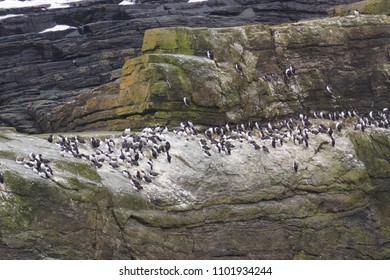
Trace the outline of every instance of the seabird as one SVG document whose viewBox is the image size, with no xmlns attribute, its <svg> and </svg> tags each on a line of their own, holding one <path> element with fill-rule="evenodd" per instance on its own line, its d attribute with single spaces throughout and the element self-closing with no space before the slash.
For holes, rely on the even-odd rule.
<svg viewBox="0 0 390 280">
<path fill-rule="evenodd" d="M 1 172 L 0 174 L 0 183 L 3 184 L 4 182 L 4 176 Z"/>
<path fill-rule="evenodd" d="M 331 127 L 329 127 L 327 131 L 327 132 L 330 137 L 332 137 L 333 133 L 333 131 Z"/>
<path fill-rule="evenodd" d="M 287 78 L 291 78 L 292 76 L 292 70 L 291 72 L 290 68 L 289 68 L 285 70 L 285 74 Z"/>
<path fill-rule="evenodd" d="M 46 179 L 50 178 L 49 177 L 48 173 L 44 170 L 40 169 L 38 169 L 38 175 L 43 178 Z"/>
<path fill-rule="evenodd" d="M 155 159 L 157 159 L 158 153 L 158 151 L 154 148 L 152 148 L 152 157 Z"/>
<path fill-rule="evenodd" d="M 112 161 L 108 163 L 110 164 L 109 165 L 114 169 L 115 169 L 119 168 L 119 164 L 117 163 L 118 162 Z"/>
<path fill-rule="evenodd" d="M 260 148 L 260 147 L 257 143 L 253 141 L 252 144 L 255 150 L 259 150 Z"/>
<path fill-rule="evenodd" d="M 215 59 L 214 58 L 213 52 L 209 50 L 207 52 L 207 56 L 211 61 L 212 59 L 217 67 L 218 67 L 218 65 Z"/>
<path fill-rule="evenodd" d="M 171 154 L 170 156 L 169 152 L 166 152 L 167 156 L 167 160 L 170 164 L 171 162 L 171 158 L 172 160 Z"/>
<path fill-rule="evenodd" d="M 235 69 L 239 72 L 242 77 L 243 75 L 243 70 L 240 64 L 238 63 L 235 64 Z"/>
<path fill-rule="evenodd" d="M 274 138 L 272 138 L 272 142 L 271 143 L 273 148 L 276 148 L 276 139 Z"/>
<path fill-rule="evenodd" d="M 129 178 L 130 178 L 130 174 L 128 170 L 123 170 L 122 173 L 124 177 Z"/>
<path fill-rule="evenodd" d="M 168 140 L 165 144 L 165 150 L 168 152 L 170 150 L 171 146 L 170 142 Z"/>
<path fill-rule="evenodd" d="M 151 183 L 152 181 L 150 177 L 146 176 L 146 175 L 145 173 L 142 177 L 142 180 L 147 183 Z"/>
<path fill-rule="evenodd" d="M 153 177 L 156 177 L 160 174 L 158 173 L 153 171 L 149 171 L 149 175 Z"/>
<path fill-rule="evenodd" d="M 191 102 L 189 98 L 185 97 L 184 96 L 183 101 L 186 106 L 190 106 Z"/>
<path fill-rule="evenodd" d="M 340 132 L 342 127 L 340 123 L 336 123 L 336 129 Z"/>
<path fill-rule="evenodd" d="M 298 163 L 296 162 L 293 163 L 293 168 L 296 173 L 298 170 Z"/>
<path fill-rule="evenodd" d="M 329 84 L 328 86 L 327 84 L 326 89 L 329 93 L 333 94 L 332 88 Z"/>
<path fill-rule="evenodd" d="M 291 64 L 290 67 L 285 70 L 285 73 L 286 77 L 290 79 L 295 73 L 295 70 L 292 66 Z"/>
<path fill-rule="evenodd" d="M 98 148 L 100 145 L 100 140 L 98 139 L 96 139 L 92 137 L 91 140 L 92 149 L 93 148 Z"/>
<path fill-rule="evenodd" d="M 207 52 L 207 56 L 210 60 L 214 60 L 214 56 L 212 52 L 213 51 L 208 50 Z"/>
<path fill-rule="evenodd" d="M 81 144 L 85 144 L 86 143 L 84 139 L 82 139 L 78 134 L 75 139 L 76 141 L 76 143 Z"/>
<path fill-rule="evenodd" d="M 49 143 L 52 143 L 54 138 L 53 135 L 50 135 L 47 139 Z"/>
<path fill-rule="evenodd" d="M 131 178 L 131 180 L 133 187 L 137 190 L 142 190 L 143 188 L 139 182 L 139 181 L 133 178 Z"/>
<path fill-rule="evenodd" d="M 130 135 L 131 132 L 131 128 L 126 128 L 125 127 L 124 132 L 126 135 Z"/>
<path fill-rule="evenodd" d="M 134 172 L 136 178 L 140 180 L 142 180 L 142 176 L 140 171 L 138 169 L 136 172 L 135 170 L 135 174 Z"/>
<path fill-rule="evenodd" d="M 359 17 L 360 16 L 360 12 L 356 9 L 355 8 L 354 13 L 355 17 Z"/>
</svg>

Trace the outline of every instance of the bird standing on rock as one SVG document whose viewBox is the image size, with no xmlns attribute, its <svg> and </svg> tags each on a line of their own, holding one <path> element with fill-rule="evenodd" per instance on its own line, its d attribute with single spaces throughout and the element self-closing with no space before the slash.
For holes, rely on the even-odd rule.
<svg viewBox="0 0 390 280">
<path fill-rule="evenodd" d="M 293 164 L 294 173 L 295 171 L 297 174 L 298 168 L 298 164 L 299 163 L 295 162 Z"/>
<path fill-rule="evenodd" d="M 333 94 L 333 90 L 331 86 L 329 84 L 328 86 L 327 84 L 326 89 L 329 93 Z"/>
<path fill-rule="evenodd" d="M 243 75 L 243 70 L 240 64 L 238 63 L 235 64 L 235 69 L 239 72 L 242 77 Z"/>
<path fill-rule="evenodd" d="M 356 9 L 355 8 L 354 13 L 355 17 L 359 17 L 360 16 L 360 12 Z"/>
<path fill-rule="evenodd" d="M 190 106 L 191 102 L 189 98 L 185 97 L 184 96 L 183 101 L 186 106 Z"/>
<path fill-rule="evenodd" d="M 211 61 L 212 59 L 217 67 L 218 67 L 218 65 L 215 59 L 214 60 L 214 56 L 212 52 L 213 51 L 208 50 L 207 52 L 207 56 Z"/>
<path fill-rule="evenodd" d="M 290 67 L 285 70 L 285 74 L 288 79 L 290 79 L 294 74 L 295 76 L 295 67 L 294 69 L 292 65 L 290 65 Z"/>
</svg>

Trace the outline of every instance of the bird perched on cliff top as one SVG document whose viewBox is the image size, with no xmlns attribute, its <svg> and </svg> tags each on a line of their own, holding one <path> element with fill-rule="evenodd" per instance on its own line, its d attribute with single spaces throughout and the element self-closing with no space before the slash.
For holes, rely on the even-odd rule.
<svg viewBox="0 0 390 280">
<path fill-rule="evenodd" d="M 1 172 L 0 174 L 0 183 L 3 184 L 4 182 L 4 176 Z"/>
<path fill-rule="evenodd" d="M 208 50 L 207 52 L 207 56 L 211 61 L 212 59 L 217 67 L 218 67 L 218 65 L 215 59 L 214 60 L 214 55 L 212 51 Z"/>
<path fill-rule="evenodd" d="M 50 135 L 47 139 L 49 143 L 52 143 L 54 138 L 53 135 Z"/>
<path fill-rule="evenodd" d="M 357 18 L 358 17 L 360 16 L 360 12 L 356 9 L 354 10 L 354 14 Z"/>
<path fill-rule="evenodd" d="M 242 77 L 243 75 L 243 70 L 240 64 L 238 63 L 235 64 L 235 69 L 239 72 Z"/>
<path fill-rule="evenodd" d="M 183 101 L 186 106 L 190 106 L 191 102 L 189 98 L 185 97 L 184 96 Z"/>
</svg>

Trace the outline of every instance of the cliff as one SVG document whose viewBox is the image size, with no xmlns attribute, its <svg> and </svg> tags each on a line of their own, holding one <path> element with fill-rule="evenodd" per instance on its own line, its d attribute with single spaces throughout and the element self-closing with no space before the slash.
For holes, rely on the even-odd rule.
<svg viewBox="0 0 390 280">
<path fill-rule="evenodd" d="M 186 138 L 172 132 L 155 134 L 171 144 L 169 152 L 172 157 L 170 164 L 164 152 L 158 153 L 155 159 L 151 154 L 151 146 L 145 146 L 138 166 L 128 164 L 118 162 L 119 167 L 110 166 L 108 157 L 98 168 L 88 159 L 76 158 L 67 153 L 61 155 L 58 145 L 48 142 L 45 135 L 30 136 L 2 129 L 0 145 L 1 172 L 4 176 L 4 183 L 0 184 L 0 258 L 7 259 L 239 259 L 388 259 L 390 255 L 389 187 L 390 179 L 389 148 L 390 130 L 383 128 L 367 127 L 364 132 L 351 128 L 351 119 L 345 119 L 342 130 L 333 134 L 336 143 L 333 148 L 326 133 L 310 134 L 308 147 L 286 138 L 282 147 L 279 143 L 273 149 L 270 139 L 260 140 L 257 129 L 252 131 L 254 141 L 268 148 L 269 153 L 262 149 L 255 149 L 248 138 L 235 139 L 232 133 L 225 133 L 232 145 L 231 154 L 216 151 L 216 146 L 201 133 Z M 91 148 L 90 136 L 104 140 L 110 136 L 115 143 L 111 157 L 120 157 L 120 150 L 124 141 L 120 133 L 82 133 L 87 144 L 77 144 L 80 153 L 88 156 L 98 151 Z M 149 156 L 153 161 L 153 170 L 159 174 L 149 183 L 141 182 L 142 190 L 136 190 L 122 172 L 127 169 L 132 175 L 138 170 L 149 174 L 151 168 L 147 162 Z M 46 180 L 25 165 L 30 153 L 41 154 L 54 173 Z M 333 128 L 332 120 L 311 120 L 313 130 L 321 124 Z M 199 142 L 203 138 L 210 148 L 210 156 L 205 156 Z M 134 133 L 131 137 L 141 136 L 147 138 L 145 133 Z M 295 161 L 298 165 L 297 172 L 292 168 Z M 103 144 L 100 149 L 105 151 Z"/>
<path fill-rule="evenodd" d="M 389 18 L 385 9 L 383 15 L 366 13 L 362 5 L 359 18 L 351 14 L 355 6 L 332 7 L 340 1 L 320 1 L 315 8 L 304 0 L 294 6 L 288 1 L 210 1 L 188 5 L 185 1 L 144 1 L 128 7 L 121 7 L 105 0 L 80 3 L 67 10 L 41 11 L 42 7 L 11 13 L 27 13 L 24 17 L 1 19 L 0 62 L 0 125 L 12 127 L 0 129 L 0 259 L 390 259 L 389 187 L 390 183 L 389 90 L 390 81 Z M 45 33 L 36 33 L 54 24 L 69 24 L 77 29 Z M 49 134 L 24 134 L 57 131 L 52 142 L 47 141 Z M 328 10 L 335 17 L 306 20 L 312 17 L 325 17 Z M 206 56 L 208 49 L 214 53 L 215 62 Z M 183 101 L 184 96 L 191 102 L 186 105 Z"/>
<path fill-rule="evenodd" d="M 203 125 L 220 125 L 226 123 L 238 123 L 256 119 L 280 119 L 301 113 L 311 114 L 315 111 L 354 110 L 367 113 L 371 110 L 377 110 L 389 104 L 390 59 L 388 46 L 390 41 L 390 21 L 388 16 L 374 15 L 363 15 L 359 17 L 351 16 L 337 17 L 271 26 L 258 24 L 238 27 L 211 29 L 207 28 L 185 28 L 179 27 L 147 30 L 145 34 L 142 50 L 142 56 L 127 60 L 122 70 L 121 80 L 115 83 L 117 93 L 108 94 L 111 88 L 101 87 L 92 94 L 80 95 L 74 103 L 58 108 L 52 118 L 43 115 L 40 126 L 45 129 L 63 130 L 103 129 L 110 126 L 114 130 L 124 129 L 129 123 L 133 127 L 141 127 L 145 124 L 175 125 L 181 121 L 191 120 Z M 290 78 L 286 77 L 285 72 L 292 65 L 296 73 Z M 206 51 L 211 49 L 218 64 L 207 58 Z M 193 102 L 188 108 L 183 102 L 185 96 Z M 242 76 L 235 68 L 236 63 L 240 64 L 243 70 Z"/>
<path fill-rule="evenodd" d="M 20 16 L 0 19 L 0 125 L 13 127 L 22 132 L 35 133 L 67 129 L 72 129 L 72 118 L 68 121 L 64 115 L 60 116 L 64 121 L 64 125 L 51 127 L 48 123 L 57 119 L 56 111 L 70 112 L 73 108 L 65 109 L 70 104 L 82 106 L 86 96 L 105 95 L 110 96 L 118 94 L 122 65 L 130 58 L 139 57 L 144 33 L 147 29 L 174 26 L 203 27 L 215 27 L 238 26 L 255 23 L 274 24 L 297 21 L 302 19 L 326 17 L 329 8 L 342 3 L 349 3 L 357 1 L 321 1 L 307 0 L 297 1 L 210 0 L 206 2 L 190 3 L 186 1 L 138 1 L 138 4 L 126 6 L 117 5 L 118 1 L 104 0 L 93 0 L 74 3 L 69 9 L 46 9 L 49 7 L 36 7 L 25 9 L 16 9 L 0 10 L 0 15 L 11 14 Z M 39 33 L 57 25 L 67 25 L 75 28 L 63 31 Z M 100 111 L 93 123 L 109 118 L 114 119 L 117 117 L 99 117 L 105 112 Z M 79 126 L 78 130 L 89 129 L 89 125 Z M 106 125 L 103 129 L 109 128 L 110 122 Z"/>
</svg>

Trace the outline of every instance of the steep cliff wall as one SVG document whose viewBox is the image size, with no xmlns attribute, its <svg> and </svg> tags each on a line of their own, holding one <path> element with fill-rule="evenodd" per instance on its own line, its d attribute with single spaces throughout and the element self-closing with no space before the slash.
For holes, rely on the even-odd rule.
<svg viewBox="0 0 390 280">
<path fill-rule="evenodd" d="M 137 192 L 122 174 L 123 169 L 133 174 L 137 170 L 151 170 L 147 162 L 152 148 L 144 147 L 144 159 L 138 160 L 139 166 L 129 166 L 120 162 L 118 168 L 111 168 L 107 159 L 99 169 L 87 159 L 75 158 L 67 153 L 62 158 L 59 146 L 50 143 L 38 136 L 28 136 L 9 131 L 1 131 L 0 151 L 1 171 L 5 181 L 0 186 L 0 259 L 50 258 L 61 259 L 299 259 L 390 259 L 389 185 L 390 181 L 389 146 L 390 133 L 388 129 L 367 127 L 365 131 L 351 129 L 349 120 L 344 120 L 343 131 L 332 134 L 337 143 L 333 148 L 326 133 L 310 134 L 308 148 L 286 139 L 283 146 L 272 147 L 270 139 L 261 141 L 256 130 L 252 132 L 256 143 L 268 147 L 270 153 L 254 148 L 249 139 L 229 140 L 234 146 L 230 155 L 216 151 L 215 146 L 201 134 L 185 138 L 170 132 L 164 138 L 171 143 L 171 163 L 167 162 L 166 156 L 162 151 L 153 162 L 153 170 L 160 174 L 149 183 L 141 182 L 143 189 Z M 15 162 L 24 156 L 26 163 L 31 152 L 50 160 L 53 176 L 49 179 L 43 179 L 31 169 Z M 88 144 L 78 144 L 79 152 L 88 155 L 96 153 Z M 203 138 L 211 148 L 209 157 L 204 155 L 198 141 Z M 123 138 L 118 134 L 113 148 L 118 159 Z M 310 120 L 314 128 L 321 124 L 333 127 L 333 122 L 326 120 Z M 109 134 L 88 133 L 81 136 L 105 139 Z M 299 163 L 297 173 L 293 168 L 293 162 Z"/>
<path fill-rule="evenodd" d="M 123 6 L 116 5 L 118 1 L 104 0 L 94 0 L 75 3 L 72 8 L 51 10 L 40 7 L 21 9 L 0 10 L 0 16 L 7 14 L 18 14 L 22 16 L 0 19 L 0 126 L 14 126 L 20 131 L 35 133 L 55 130 L 60 128 L 48 126 L 46 120 L 54 120 L 58 117 L 52 112 L 73 102 L 82 105 L 78 100 L 82 94 L 94 95 L 101 94 L 112 95 L 118 94 L 119 88 L 116 82 L 121 76 L 121 68 L 126 60 L 139 55 L 145 30 L 170 26 L 212 27 L 237 26 L 253 23 L 275 24 L 285 22 L 293 22 L 303 19 L 325 17 L 329 8 L 342 3 L 349 3 L 357 1 L 320 1 L 308 0 L 296 1 L 210 0 L 206 2 L 192 3 L 185 1 L 141 1 L 137 5 Z M 77 29 L 46 33 L 39 32 L 57 25 L 68 25 Z M 71 121 L 65 120 L 64 125 Z"/>
<path fill-rule="evenodd" d="M 86 143 L 68 133 L 49 143 L 46 135 L 29 135 L 18 133 L 13 128 L 0 130 L 0 205 L 0 259 L 358 259 L 390 259 L 390 194 L 389 110 L 390 60 L 389 16 L 383 15 L 350 16 L 351 6 L 344 9 L 345 16 L 271 26 L 259 24 L 222 28 L 157 28 L 148 30 L 141 45 L 141 35 L 145 29 L 179 23 L 226 26 L 234 21 L 223 22 L 229 17 L 241 25 L 258 17 L 260 11 L 292 2 L 269 1 L 260 8 L 251 1 L 211 1 L 189 5 L 175 1 L 146 1 L 123 9 L 100 0 L 101 6 L 75 7 L 69 14 L 69 19 L 88 20 L 78 25 L 79 29 L 38 35 L 34 33 L 52 22 L 17 18 L 2 25 L 1 58 L 1 123 L 27 132 L 107 129 L 119 131 L 129 126 L 136 129 L 149 124 L 154 128 L 138 132 L 80 132 Z M 146 20 L 142 4 L 162 15 Z M 169 125 L 169 133 L 157 132 L 156 123 Z M 102 139 L 99 149 L 91 147 L 90 137 Z M 251 9 L 234 13 L 234 6 L 251 5 Z M 290 79 L 284 75 L 291 64 L 296 71 Z M 213 51 L 217 64 L 205 56 L 208 49 Z M 208 137 L 203 125 L 217 126 Z M 193 133 L 189 120 L 203 126 L 194 126 L 198 133 Z M 45 15 L 57 16 L 65 13 L 56 10 Z M 183 104 L 183 96 L 191 100 L 190 107 Z M 207 10 L 209 22 L 198 13 Z M 242 74 L 235 69 L 236 62 L 242 66 Z M 314 112 L 320 117 L 320 110 L 325 116 L 313 120 Z M 96 23 L 103 13 L 106 21 Z M 227 130 L 226 123 L 238 123 Z"/>
<path fill-rule="evenodd" d="M 64 106 L 55 113 L 56 118 L 42 118 L 39 125 L 46 130 L 50 128 L 72 130 L 109 128 L 122 129 L 127 126 L 140 127 L 145 123 L 158 124 L 175 124 L 190 119 L 202 125 L 215 125 L 244 122 L 251 119 L 274 119 L 302 113 L 309 114 L 318 110 L 331 111 L 345 109 L 366 112 L 389 105 L 390 57 L 389 53 L 390 33 L 390 21 L 388 16 L 363 15 L 358 18 L 354 16 L 338 17 L 272 26 L 260 25 L 215 29 L 203 28 L 169 28 L 148 30 L 145 35 L 141 57 L 128 60 L 123 67 L 119 93 L 108 96 L 104 87 L 93 95 L 80 96 L 75 103 Z M 294 76 L 287 78 L 284 71 L 292 65 L 296 72 Z M 213 51 L 217 64 L 206 56 L 207 49 Z M 184 96 L 192 100 L 192 105 L 188 107 L 183 102 Z M 243 76 L 234 68 L 238 62 L 243 69 Z"/>
</svg>

